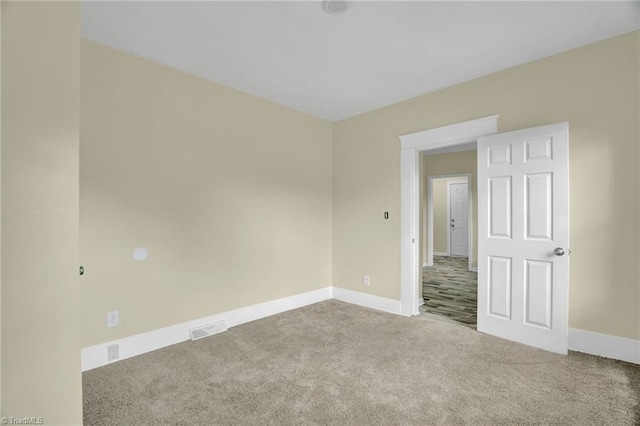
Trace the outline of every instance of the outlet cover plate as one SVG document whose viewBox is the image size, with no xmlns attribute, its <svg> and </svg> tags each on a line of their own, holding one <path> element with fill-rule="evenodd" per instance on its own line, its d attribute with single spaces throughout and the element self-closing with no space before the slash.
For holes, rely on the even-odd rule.
<svg viewBox="0 0 640 426">
<path fill-rule="evenodd" d="M 119 344 L 112 344 L 108 346 L 108 360 L 111 361 L 119 359 Z"/>
<path fill-rule="evenodd" d="M 107 312 L 107 317 L 106 324 L 107 328 L 110 328 L 119 326 L 119 311 L 109 311 L 111 312 Z"/>
</svg>

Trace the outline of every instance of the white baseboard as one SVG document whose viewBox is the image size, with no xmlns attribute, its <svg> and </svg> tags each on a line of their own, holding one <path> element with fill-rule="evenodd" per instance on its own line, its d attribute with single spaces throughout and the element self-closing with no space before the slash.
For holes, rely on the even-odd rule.
<svg viewBox="0 0 640 426">
<path fill-rule="evenodd" d="M 224 319 L 228 328 L 333 298 L 337 300 L 391 313 L 401 315 L 401 305 L 400 301 L 337 287 L 327 287 L 321 289 L 229 311 L 136 335 L 84 348 L 81 351 L 81 367 L 84 372 L 114 362 L 189 340 L 189 329 Z M 630 339 L 575 329 L 569 329 L 569 350 L 640 364 L 640 340 Z M 107 347 L 112 344 L 119 344 L 119 360 L 109 361 L 107 355 Z"/>
<path fill-rule="evenodd" d="M 449 256 L 451 255 L 447 252 L 433 252 L 433 255 L 436 256 Z"/>
<path fill-rule="evenodd" d="M 619 337 L 576 329 L 569 329 L 569 350 L 610 358 L 633 363 L 640 364 L 640 340 Z"/>
<path fill-rule="evenodd" d="M 332 287 L 332 296 L 334 299 L 358 305 L 400 315 L 401 313 L 401 303 L 400 301 L 369 294 L 337 287 Z"/>
<path fill-rule="evenodd" d="M 118 361 L 185 341 L 190 339 L 189 329 L 224 319 L 228 328 L 266 317 L 319 302 L 330 299 L 332 294 L 331 286 L 321 289 L 233 310 L 163 328 L 88 347 L 81 349 L 81 369 L 85 371 Z M 119 344 L 119 360 L 109 361 L 107 355 L 107 347 L 112 344 Z"/>
</svg>

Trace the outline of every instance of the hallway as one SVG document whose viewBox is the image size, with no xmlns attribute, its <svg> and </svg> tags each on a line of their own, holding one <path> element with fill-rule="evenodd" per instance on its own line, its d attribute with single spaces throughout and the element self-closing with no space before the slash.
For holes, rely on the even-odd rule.
<svg viewBox="0 0 640 426">
<path fill-rule="evenodd" d="M 466 325 L 475 329 L 477 321 L 477 273 L 468 271 L 468 259 L 464 257 L 456 257 L 434 256 L 434 267 L 423 267 L 423 296 L 425 303 L 421 308 L 421 312 L 434 316 L 445 317 L 449 320 Z"/>
</svg>

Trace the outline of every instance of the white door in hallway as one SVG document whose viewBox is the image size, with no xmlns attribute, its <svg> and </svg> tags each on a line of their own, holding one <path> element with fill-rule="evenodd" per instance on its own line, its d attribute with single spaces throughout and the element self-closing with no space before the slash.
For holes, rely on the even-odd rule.
<svg viewBox="0 0 640 426">
<path fill-rule="evenodd" d="M 568 192 L 568 123 L 552 125 L 483 137 L 478 139 L 478 214 L 479 230 L 478 239 L 478 331 L 566 355 L 568 347 L 568 287 L 569 271 L 568 244 L 569 240 L 568 217 L 569 213 Z"/>
<path fill-rule="evenodd" d="M 449 220 L 450 240 L 450 255 L 455 256 L 468 256 L 468 244 L 469 240 L 468 231 L 468 183 L 449 183 L 448 187 L 450 208 L 449 209 L 450 215 Z"/>
</svg>

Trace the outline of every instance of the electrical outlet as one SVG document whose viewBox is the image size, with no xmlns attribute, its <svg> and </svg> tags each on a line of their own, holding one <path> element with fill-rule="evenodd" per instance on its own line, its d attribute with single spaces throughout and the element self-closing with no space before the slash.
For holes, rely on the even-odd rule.
<svg viewBox="0 0 640 426">
<path fill-rule="evenodd" d="M 108 346 L 108 359 L 109 361 L 116 360 L 119 358 L 119 344 L 112 344 Z"/>
<path fill-rule="evenodd" d="M 119 311 L 109 311 L 111 312 L 107 312 L 107 319 L 106 324 L 107 328 L 110 328 L 119 326 Z"/>
<path fill-rule="evenodd" d="M 370 276 L 366 275 L 364 277 L 364 285 L 366 286 L 370 286 Z"/>
</svg>

